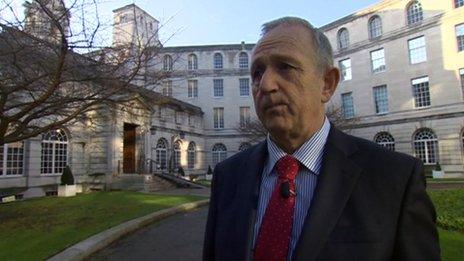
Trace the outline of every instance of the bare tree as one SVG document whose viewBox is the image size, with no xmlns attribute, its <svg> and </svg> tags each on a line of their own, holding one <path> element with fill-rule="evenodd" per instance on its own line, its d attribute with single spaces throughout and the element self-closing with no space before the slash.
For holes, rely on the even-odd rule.
<svg viewBox="0 0 464 261">
<path fill-rule="evenodd" d="M 268 132 L 256 117 L 245 124 L 239 124 L 234 128 L 245 137 L 249 143 L 256 143 L 262 141 L 266 136 Z M 345 131 L 349 131 L 353 126 L 360 119 L 356 118 L 344 118 L 342 107 L 336 107 L 331 105 L 326 108 L 326 115 L 330 121 L 332 125 L 336 127 Z"/>
<path fill-rule="evenodd" d="M 156 86 L 159 81 L 168 75 L 155 69 L 157 62 L 156 58 L 162 47 L 156 38 L 134 43 L 102 48 L 99 34 L 102 29 L 95 0 L 72 0 L 66 7 L 63 1 L 51 0 L 35 0 L 24 4 L 27 11 L 25 18 L 21 19 L 12 6 L 13 1 L 0 0 L 0 10 L 3 18 L 0 18 L 0 145 L 23 140 L 86 118 L 87 113 L 99 106 L 113 105 L 133 99 L 145 85 Z M 72 24 L 70 20 L 72 16 L 77 17 Z"/>
</svg>

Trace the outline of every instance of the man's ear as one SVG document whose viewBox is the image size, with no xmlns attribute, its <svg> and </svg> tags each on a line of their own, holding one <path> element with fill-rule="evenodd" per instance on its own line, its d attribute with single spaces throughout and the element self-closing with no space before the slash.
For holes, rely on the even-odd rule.
<svg viewBox="0 0 464 261">
<path fill-rule="evenodd" d="M 323 103 L 327 103 L 331 98 L 335 91 L 338 85 L 340 78 L 340 72 L 338 68 L 334 67 L 329 67 L 326 71 L 324 75 L 324 85 L 322 91 L 322 96 L 321 100 Z"/>
</svg>

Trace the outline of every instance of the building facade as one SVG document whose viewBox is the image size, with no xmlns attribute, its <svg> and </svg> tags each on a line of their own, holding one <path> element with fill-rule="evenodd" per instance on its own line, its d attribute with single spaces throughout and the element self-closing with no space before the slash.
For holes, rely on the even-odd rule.
<svg viewBox="0 0 464 261">
<path fill-rule="evenodd" d="M 254 44 L 241 44 L 164 47 L 154 63 L 146 65 L 146 72 L 163 72 L 166 78 L 155 87 L 139 78 L 135 83 L 158 90 L 142 92 L 134 104 L 122 104 L 119 110 L 97 113 L 97 120 L 51 131 L 33 139 L 0 147 L 0 188 L 28 187 L 33 195 L 46 194 L 46 186 L 57 184 L 63 167 L 69 164 L 79 179 L 84 179 L 88 173 L 103 172 L 109 180 L 116 175 L 127 173 L 165 172 L 181 167 L 189 174 L 203 174 L 220 161 L 251 145 L 238 128 L 256 117 L 251 94 L 251 82 L 249 74 L 251 52 Z M 329 39 L 334 50 L 334 64 L 341 69 L 341 82 L 329 106 L 341 107 L 345 118 L 355 119 L 346 127 L 352 134 L 375 142 L 390 149 L 419 157 L 429 169 L 440 163 L 448 177 L 463 176 L 464 102 L 464 9 L 462 0 L 433 1 L 385 0 L 321 27 Z M 115 46 L 129 45 L 161 46 L 158 37 L 159 22 L 134 4 L 115 9 L 113 40 Z"/>
<path fill-rule="evenodd" d="M 378 143 L 391 149 L 418 157 L 427 165 L 432 166 L 439 162 L 448 177 L 463 175 L 463 147 L 464 115 L 463 90 L 464 56 L 463 46 L 464 32 L 464 9 L 462 1 L 441 1 L 425 0 L 419 1 L 391 0 L 384 1 L 326 25 L 321 28 L 328 37 L 334 50 L 334 63 L 342 70 L 342 80 L 332 101 L 343 108 L 344 116 L 348 118 L 356 118 L 356 123 L 349 126 L 352 134 Z"/>
</svg>

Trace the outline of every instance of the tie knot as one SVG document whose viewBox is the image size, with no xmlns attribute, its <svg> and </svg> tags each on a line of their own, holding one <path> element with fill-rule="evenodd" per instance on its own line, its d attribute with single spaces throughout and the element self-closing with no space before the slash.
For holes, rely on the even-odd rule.
<svg viewBox="0 0 464 261">
<path fill-rule="evenodd" d="M 276 163 L 276 170 L 279 176 L 279 179 L 283 179 L 294 180 L 299 170 L 299 163 L 297 159 L 292 156 L 288 155 L 287 155 L 283 157 Z"/>
</svg>

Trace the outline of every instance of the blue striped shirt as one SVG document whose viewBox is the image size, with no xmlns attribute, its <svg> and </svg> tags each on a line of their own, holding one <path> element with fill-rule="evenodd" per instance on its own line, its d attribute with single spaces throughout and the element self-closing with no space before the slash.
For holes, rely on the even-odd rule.
<svg viewBox="0 0 464 261">
<path fill-rule="evenodd" d="M 295 183 L 297 195 L 296 198 L 295 211 L 291 236 L 288 260 L 291 260 L 292 255 L 303 226 L 304 221 L 308 211 L 320 171 L 323 154 L 323 150 L 330 130 L 330 124 L 327 118 L 326 118 L 322 127 L 296 151 L 292 154 L 300 163 L 300 169 L 296 177 Z M 256 220 L 254 230 L 254 240 L 255 244 L 260 226 L 267 206 L 277 181 L 277 174 L 274 168 L 277 161 L 287 154 L 282 150 L 272 141 L 268 135 L 267 140 L 268 156 L 263 170 L 259 198 Z"/>
</svg>

